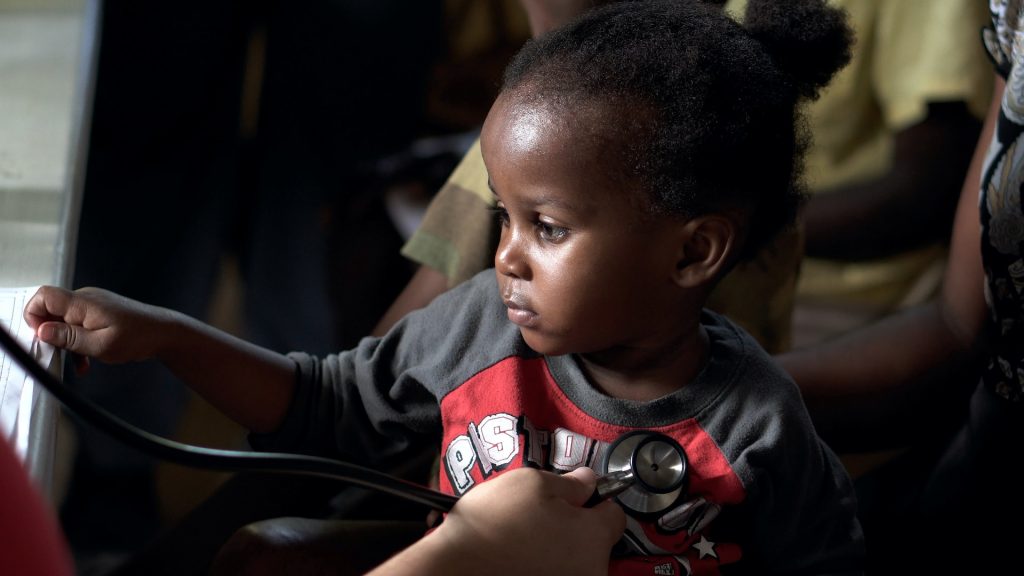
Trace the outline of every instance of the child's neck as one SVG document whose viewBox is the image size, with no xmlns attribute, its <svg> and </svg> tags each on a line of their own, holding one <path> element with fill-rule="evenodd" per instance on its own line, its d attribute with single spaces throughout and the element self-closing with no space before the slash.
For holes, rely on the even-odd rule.
<svg viewBox="0 0 1024 576">
<path fill-rule="evenodd" d="M 706 363 L 708 346 L 708 337 L 704 327 L 697 323 L 696 329 L 682 331 L 678 338 L 659 346 L 645 347 L 621 347 L 596 353 L 579 354 L 580 365 L 592 384 L 605 394 L 615 398 L 639 401 L 650 401 L 670 394 L 691 381 L 700 373 Z"/>
</svg>

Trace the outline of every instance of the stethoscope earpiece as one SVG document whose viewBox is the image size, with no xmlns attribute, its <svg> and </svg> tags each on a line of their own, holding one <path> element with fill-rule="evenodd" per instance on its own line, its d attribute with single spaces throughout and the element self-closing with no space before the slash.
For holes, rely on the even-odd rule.
<svg viewBox="0 0 1024 576">
<path fill-rule="evenodd" d="M 658 516 L 672 507 L 685 493 L 687 486 L 688 463 L 684 449 L 673 439 L 663 434 L 647 431 L 634 431 L 623 435 L 612 444 L 606 453 L 603 464 L 603 483 L 599 483 L 599 490 L 603 487 L 606 494 L 615 498 L 626 510 L 636 516 Z"/>
</svg>

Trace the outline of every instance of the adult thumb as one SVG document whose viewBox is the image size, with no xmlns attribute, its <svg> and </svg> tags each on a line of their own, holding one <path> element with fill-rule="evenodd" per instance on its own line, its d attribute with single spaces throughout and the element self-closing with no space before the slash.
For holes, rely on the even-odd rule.
<svg viewBox="0 0 1024 576">
<path fill-rule="evenodd" d="M 625 513 L 620 506 L 609 500 L 595 504 L 591 513 L 596 515 L 597 523 L 607 529 L 608 543 L 614 543 L 622 534 L 626 525 Z M 563 475 L 563 478 L 572 480 L 571 484 L 575 484 L 575 488 L 571 489 L 566 498 L 570 503 L 581 506 L 594 495 L 597 483 L 597 474 L 589 468 L 581 467 Z"/>
<path fill-rule="evenodd" d="M 581 506 L 593 495 L 597 482 L 597 475 L 591 468 L 581 467 L 561 475 L 565 481 L 564 486 L 563 498 L 570 503 L 577 506 Z"/>
</svg>

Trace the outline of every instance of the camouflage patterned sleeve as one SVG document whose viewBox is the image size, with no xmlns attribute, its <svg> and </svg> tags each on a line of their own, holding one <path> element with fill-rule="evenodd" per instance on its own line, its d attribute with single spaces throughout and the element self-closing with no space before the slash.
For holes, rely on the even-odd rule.
<svg viewBox="0 0 1024 576">
<path fill-rule="evenodd" d="M 448 279 L 449 287 L 453 287 L 485 269 L 493 266 L 493 257 L 497 244 L 499 229 L 491 212 L 495 202 L 487 184 L 487 174 L 480 152 L 478 140 L 468 151 L 445 184 L 432 201 L 420 226 L 402 248 L 402 254 L 409 259 L 442 272 Z"/>
</svg>

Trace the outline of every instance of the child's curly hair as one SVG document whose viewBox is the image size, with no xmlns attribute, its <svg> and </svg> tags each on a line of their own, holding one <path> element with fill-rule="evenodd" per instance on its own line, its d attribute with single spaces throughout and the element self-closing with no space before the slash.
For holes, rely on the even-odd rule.
<svg viewBox="0 0 1024 576">
<path fill-rule="evenodd" d="M 801 181 L 802 158 L 808 140 L 800 114 L 800 100 L 813 98 L 849 60 L 852 34 L 843 11 L 827 6 L 824 0 L 749 0 L 743 26 L 729 17 L 716 1 L 682 0 L 620 1 L 591 11 L 570 24 L 527 43 L 506 69 L 502 92 L 567 111 L 611 105 L 618 113 L 612 124 L 599 127 L 625 137 L 623 164 L 614 168 L 651 195 L 648 207 L 654 213 L 692 217 L 716 211 L 737 210 L 749 220 L 742 255 L 749 256 L 791 223 L 804 196 Z"/>
</svg>

